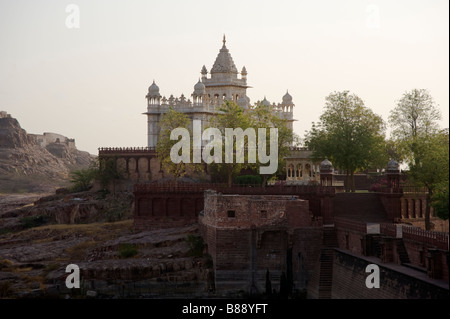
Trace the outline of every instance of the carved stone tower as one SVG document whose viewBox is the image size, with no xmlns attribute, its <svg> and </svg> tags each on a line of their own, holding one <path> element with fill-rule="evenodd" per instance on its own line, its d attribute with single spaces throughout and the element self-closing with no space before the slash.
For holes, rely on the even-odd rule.
<svg viewBox="0 0 450 319">
<path fill-rule="evenodd" d="M 206 93 L 211 100 L 213 104 L 220 103 L 225 99 L 232 100 L 238 102 L 240 97 L 248 99 L 246 96 L 246 89 L 250 86 L 247 86 L 247 72 L 245 66 L 242 69 L 241 74 L 241 78 L 238 78 L 238 71 L 226 45 L 226 39 L 224 34 L 223 41 L 223 45 L 210 71 L 211 77 L 207 78 L 207 70 L 204 65 L 201 72 L 202 76 L 202 83 L 205 85 Z"/>
</svg>

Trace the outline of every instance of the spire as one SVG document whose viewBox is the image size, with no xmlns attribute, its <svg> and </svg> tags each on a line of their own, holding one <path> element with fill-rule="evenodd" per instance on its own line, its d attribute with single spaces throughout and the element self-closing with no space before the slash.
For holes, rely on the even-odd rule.
<svg viewBox="0 0 450 319">
<path fill-rule="evenodd" d="M 237 69 L 229 52 L 229 51 L 225 45 L 226 41 L 226 38 L 224 34 L 223 39 L 223 46 L 220 51 L 212 68 L 210 73 L 233 73 L 237 74 L 238 73 Z"/>
</svg>

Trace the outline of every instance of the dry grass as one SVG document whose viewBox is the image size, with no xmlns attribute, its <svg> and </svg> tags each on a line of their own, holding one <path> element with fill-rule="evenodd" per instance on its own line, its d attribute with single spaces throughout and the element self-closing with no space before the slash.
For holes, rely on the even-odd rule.
<svg viewBox="0 0 450 319">
<path fill-rule="evenodd" d="M 11 260 L 5 259 L 0 259 L 0 271 L 12 271 L 14 268 L 14 264 Z"/>
<path fill-rule="evenodd" d="M 69 254 L 69 260 L 82 260 L 86 255 L 86 251 L 90 248 L 94 247 L 97 243 L 98 242 L 92 241 L 86 241 L 70 247 L 65 250 L 65 252 Z"/>
<path fill-rule="evenodd" d="M 61 224 L 47 225 L 36 227 L 18 232 L 8 234 L 5 238 L 0 241 L 5 240 L 22 239 L 27 238 L 36 242 L 41 242 L 50 241 L 59 237 L 64 236 L 65 238 L 74 236 L 79 237 L 89 237 L 99 241 L 112 239 L 118 235 L 128 234 L 132 232 L 133 220 L 125 220 L 125 221 L 84 224 Z"/>
</svg>

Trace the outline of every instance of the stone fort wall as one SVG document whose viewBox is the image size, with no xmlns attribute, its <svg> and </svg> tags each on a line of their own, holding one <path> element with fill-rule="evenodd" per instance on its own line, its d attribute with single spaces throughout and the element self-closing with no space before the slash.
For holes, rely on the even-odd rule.
<svg viewBox="0 0 450 319">
<path fill-rule="evenodd" d="M 268 270 L 273 289 L 280 291 L 280 279 L 283 272 L 291 277 L 295 289 L 304 289 L 310 277 L 322 243 L 322 232 L 321 223 L 313 219 L 308 207 L 308 202 L 292 196 L 254 195 L 225 195 L 213 191 L 205 193 L 204 213 L 199 216 L 199 222 L 201 233 L 206 243 L 214 265 L 216 291 L 223 293 L 241 290 L 253 293 L 265 293 L 266 274 Z"/>
<path fill-rule="evenodd" d="M 366 279 L 369 274 L 365 272 L 368 264 L 373 264 L 374 261 L 345 251 L 335 250 L 333 261 L 333 278 L 331 294 L 331 299 L 449 299 L 449 294 L 448 287 L 439 286 L 429 281 L 425 278 L 421 279 L 404 272 L 398 271 L 394 265 L 375 263 L 379 266 L 380 272 L 380 288 L 367 288 L 366 283 Z M 352 281 L 347 279 L 352 277 Z M 315 297 L 311 294 L 310 297 Z"/>
</svg>

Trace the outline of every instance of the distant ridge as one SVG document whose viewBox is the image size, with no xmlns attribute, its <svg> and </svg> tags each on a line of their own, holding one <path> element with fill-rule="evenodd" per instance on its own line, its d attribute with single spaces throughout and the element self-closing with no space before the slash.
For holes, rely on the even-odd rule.
<svg viewBox="0 0 450 319">
<path fill-rule="evenodd" d="M 95 157 L 87 152 L 78 150 L 75 145 L 75 140 L 56 133 L 45 133 L 41 135 L 33 134 L 28 134 L 20 125 L 18 120 L 4 111 L 0 111 L 0 193 L 52 192 L 57 188 L 69 185 L 69 172 L 76 169 L 87 168 L 92 162 Z"/>
</svg>

